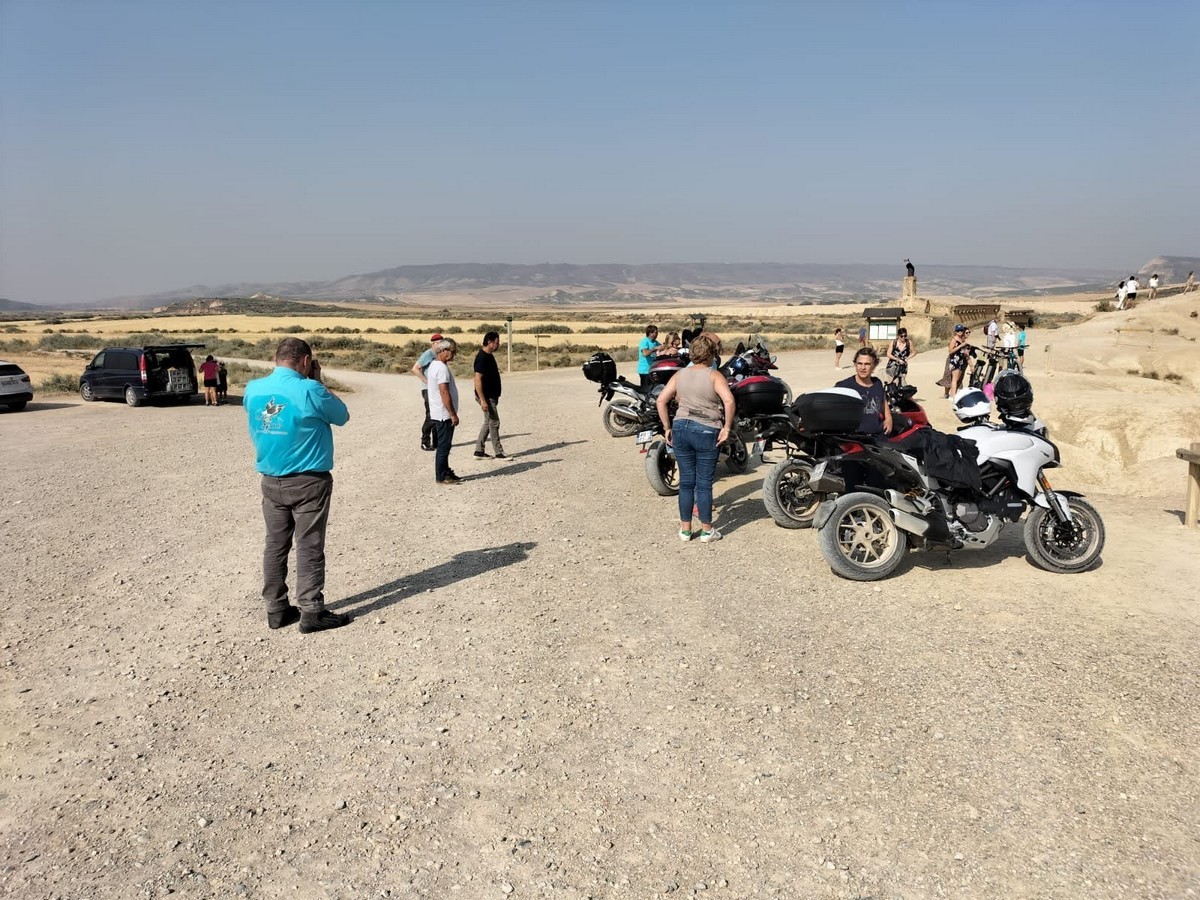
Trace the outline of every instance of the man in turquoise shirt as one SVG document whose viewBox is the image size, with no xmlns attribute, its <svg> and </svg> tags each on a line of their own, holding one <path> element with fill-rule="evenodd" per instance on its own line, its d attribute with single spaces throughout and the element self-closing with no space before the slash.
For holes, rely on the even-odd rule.
<svg viewBox="0 0 1200 900">
<path fill-rule="evenodd" d="M 324 609 L 325 539 L 332 490 L 333 444 L 331 425 L 344 425 L 350 417 L 345 404 L 325 387 L 321 380 L 321 368 L 307 341 L 288 337 L 279 344 L 275 356 L 276 367 L 269 376 L 248 382 L 242 403 L 247 412 L 249 432 L 255 448 L 257 471 L 262 474 L 261 486 L 266 535 L 263 563 L 264 581 L 263 595 L 269 628 L 276 629 L 299 621 L 299 631 L 307 633 L 348 625 L 350 617 Z M 294 536 L 296 547 L 296 607 L 288 603 L 287 562 Z"/>
<path fill-rule="evenodd" d="M 650 383 L 650 367 L 656 356 L 660 343 L 657 339 L 659 331 L 655 325 L 648 325 L 645 330 L 645 336 L 638 345 L 638 364 L 637 371 L 640 377 L 640 385 L 644 390 Z"/>
</svg>

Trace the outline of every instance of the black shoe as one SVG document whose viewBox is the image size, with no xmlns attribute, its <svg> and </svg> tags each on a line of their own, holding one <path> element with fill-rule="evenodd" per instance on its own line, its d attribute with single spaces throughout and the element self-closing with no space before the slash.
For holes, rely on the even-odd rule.
<svg viewBox="0 0 1200 900">
<path fill-rule="evenodd" d="M 440 484 L 453 485 L 462 483 L 462 479 L 452 473 L 437 481 Z"/>
<path fill-rule="evenodd" d="M 352 620 L 349 615 L 335 613 L 324 609 L 318 613 L 314 614 L 303 613 L 300 617 L 299 631 L 303 634 L 338 628 L 349 624 Z"/>
<path fill-rule="evenodd" d="M 506 455 L 502 452 L 497 452 L 494 456 L 495 459 L 507 459 Z"/>
<path fill-rule="evenodd" d="M 474 451 L 474 457 L 478 459 L 484 459 L 491 458 L 486 452 L 482 451 Z"/>
<path fill-rule="evenodd" d="M 436 447 L 435 446 L 422 443 L 421 448 L 424 451 L 435 451 Z"/>
<path fill-rule="evenodd" d="M 275 630 L 297 623 L 301 618 L 301 614 L 299 608 L 289 605 L 282 610 L 268 613 L 267 618 L 268 624 L 271 629 Z"/>
</svg>

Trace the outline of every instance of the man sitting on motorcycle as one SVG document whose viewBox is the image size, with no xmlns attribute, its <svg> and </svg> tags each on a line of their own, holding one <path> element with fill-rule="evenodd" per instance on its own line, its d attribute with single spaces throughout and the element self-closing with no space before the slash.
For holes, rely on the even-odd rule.
<svg viewBox="0 0 1200 900">
<path fill-rule="evenodd" d="M 863 416 L 859 428 L 859 433 L 866 435 L 883 435 L 890 434 L 893 428 L 892 418 L 882 381 L 872 375 L 878 364 L 878 353 L 870 346 L 859 349 L 855 354 L 854 361 L 855 374 L 851 377 L 838 382 L 836 387 L 849 388 L 859 393 L 864 402 Z"/>
</svg>

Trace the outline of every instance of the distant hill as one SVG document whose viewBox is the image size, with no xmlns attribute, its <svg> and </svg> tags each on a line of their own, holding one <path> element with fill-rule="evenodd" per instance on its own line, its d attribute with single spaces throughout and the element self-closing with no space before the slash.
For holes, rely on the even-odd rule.
<svg viewBox="0 0 1200 900">
<path fill-rule="evenodd" d="M 1185 282 L 1189 272 L 1200 271 L 1200 257 L 1164 256 L 1156 256 L 1140 268 L 1136 274 L 1140 276 L 1148 276 L 1157 273 L 1160 277 L 1160 283 L 1164 287 Z M 1144 277 L 1140 279 L 1143 285 L 1147 282 Z"/>
<path fill-rule="evenodd" d="M 602 302 L 661 302 L 676 299 L 746 298 L 751 300 L 770 299 L 808 303 L 868 301 L 898 297 L 904 272 L 903 265 L 748 263 L 665 263 L 641 265 L 549 263 L 534 265 L 463 263 L 398 267 L 321 282 L 249 283 L 198 285 L 162 293 L 107 299 L 94 306 L 145 309 L 201 299 L 268 297 L 296 300 L 344 301 L 367 300 L 404 304 L 410 294 L 485 292 L 497 288 L 528 288 L 527 302 L 552 304 Z M 922 295 L 980 297 L 1027 291 L 1087 289 L 1116 280 L 1123 274 L 1117 270 L 926 265 L 916 267 Z"/>
<path fill-rule="evenodd" d="M 9 300 L 5 298 L 0 298 L 0 312 L 5 311 L 14 311 L 45 312 L 51 308 L 44 306 L 35 304 Z"/>
</svg>

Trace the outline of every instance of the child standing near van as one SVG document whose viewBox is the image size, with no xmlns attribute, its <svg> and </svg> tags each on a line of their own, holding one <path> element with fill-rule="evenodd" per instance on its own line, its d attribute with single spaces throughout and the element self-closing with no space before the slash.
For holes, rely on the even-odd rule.
<svg viewBox="0 0 1200 900">
<path fill-rule="evenodd" d="M 219 367 L 212 355 L 208 355 L 199 368 L 205 391 L 205 406 L 217 406 L 218 373 Z"/>
</svg>

